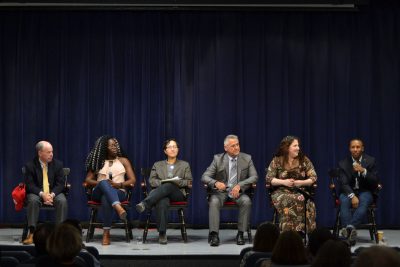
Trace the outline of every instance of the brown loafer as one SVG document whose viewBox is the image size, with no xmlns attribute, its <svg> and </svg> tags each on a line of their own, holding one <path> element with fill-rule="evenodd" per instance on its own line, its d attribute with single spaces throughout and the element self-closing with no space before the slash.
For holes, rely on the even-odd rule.
<svg viewBox="0 0 400 267">
<path fill-rule="evenodd" d="M 127 214 L 125 210 L 120 204 L 116 204 L 114 207 L 118 215 L 121 220 L 126 220 Z"/>
<path fill-rule="evenodd" d="M 110 230 L 108 229 L 104 229 L 103 234 L 102 241 L 102 245 L 110 245 Z"/>
<path fill-rule="evenodd" d="M 25 245 L 29 245 L 33 244 L 33 233 L 29 233 L 26 239 L 25 239 L 21 242 Z"/>
</svg>

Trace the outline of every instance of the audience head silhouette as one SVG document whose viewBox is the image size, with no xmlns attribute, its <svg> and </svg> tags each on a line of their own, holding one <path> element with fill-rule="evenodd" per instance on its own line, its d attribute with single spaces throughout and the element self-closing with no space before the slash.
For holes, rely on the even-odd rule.
<svg viewBox="0 0 400 267">
<path fill-rule="evenodd" d="M 351 256 L 351 252 L 348 246 L 345 242 L 337 240 L 327 240 L 320 248 L 312 265 L 312 267 L 347 267 L 351 266 L 352 261 Z M 367 266 L 369 265 L 364 265 Z"/>
<path fill-rule="evenodd" d="M 280 233 L 278 228 L 276 225 L 269 222 L 264 222 L 258 226 L 254 239 L 253 246 L 253 250 L 259 252 L 272 252 Z"/>
<path fill-rule="evenodd" d="M 57 225 L 55 230 L 51 234 L 47 242 L 47 250 L 50 256 L 57 262 L 63 264 L 71 264 L 74 262 L 74 258 L 78 255 L 81 250 L 82 246 L 82 240 L 81 233 L 73 226 L 69 224 L 63 223 L 58 225 Z"/>
<path fill-rule="evenodd" d="M 271 261 L 276 264 L 287 265 L 298 265 L 307 263 L 305 248 L 302 239 L 298 233 L 290 230 L 291 231 L 286 231 L 281 233 L 273 250 L 272 254 Z"/>
</svg>

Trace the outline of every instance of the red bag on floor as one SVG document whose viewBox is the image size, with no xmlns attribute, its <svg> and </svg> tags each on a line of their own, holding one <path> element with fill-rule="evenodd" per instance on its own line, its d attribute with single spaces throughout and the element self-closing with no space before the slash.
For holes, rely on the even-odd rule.
<svg viewBox="0 0 400 267">
<path fill-rule="evenodd" d="M 24 202 L 26 197 L 26 193 L 25 184 L 23 183 L 21 183 L 13 189 L 12 194 L 13 201 L 15 205 L 15 210 L 18 211 L 22 210 L 24 205 Z"/>
</svg>

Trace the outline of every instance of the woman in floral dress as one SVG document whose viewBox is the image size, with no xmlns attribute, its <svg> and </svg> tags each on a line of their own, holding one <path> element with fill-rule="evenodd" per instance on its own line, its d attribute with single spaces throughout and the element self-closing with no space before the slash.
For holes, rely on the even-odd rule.
<svg viewBox="0 0 400 267">
<path fill-rule="evenodd" d="M 278 212 L 281 231 L 294 230 L 294 231 L 305 232 L 304 218 L 305 214 L 304 210 L 306 207 L 307 227 L 307 232 L 311 232 L 316 228 L 315 217 L 315 205 L 313 201 L 305 198 L 304 194 L 307 188 L 313 185 L 318 178 L 313 165 L 309 159 L 304 155 L 300 149 L 299 143 L 299 138 L 292 136 L 286 136 L 281 142 L 277 152 L 271 162 L 267 170 L 266 183 L 270 185 L 273 190 L 271 194 L 272 202 Z"/>
</svg>

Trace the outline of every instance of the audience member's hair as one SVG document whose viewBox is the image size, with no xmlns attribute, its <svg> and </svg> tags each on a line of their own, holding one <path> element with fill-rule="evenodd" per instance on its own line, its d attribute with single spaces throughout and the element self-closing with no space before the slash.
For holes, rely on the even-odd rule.
<svg viewBox="0 0 400 267">
<path fill-rule="evenodd" d="M 373 246 L 363 250 L 357 257 L 354 266 L 357 267 L 366 267 L 364 266 L 373 267 L 400 267 L 400 254 L 394 249 L 389 247 L 379 246 Z"/>
<path fill-rule="evenodd" d="M 318 252 L 311 266 L 314 267 L 349 267 L 352 262 L 351 256 L 351 252 L 347 244 L 342 241 L 334 240 L 327 240 L 321 247 Z"/>
<path fill-rule="evenodd" d="M 330 240 L 334 240 L 335 238 L 329 229 L 325 228 L 317 228 L 310 234 L 309 239 L 308 245 L 308 249 L 311 255 L 314 257 L 316 256 L 318 251 L 326 241 Z"/>
<path fill-rule="evenodd" d="M 271 261 L 276 264 L 289 265 L 303 264 L 307 263 L 306 252 L 303 243 L 302 239 L 298 233 L 294 231 L 286 231 L 281 233 L 273 250 L 272 254 Z"/>
<path fill-rule="evenodd" d="M 35 247 L 36 252 L 36 256 L 39 256 L 47 254 L 46 245 L 47 240 L 50 235 L 54 230 L 56 226 L 52 223 L 42 223 L 37 226 L 33 234 L 33 240 Z"/>
<path fill-rule="evenodd" d="M 272 252 L 273 249 L 278 239 L 280 233 L 278 228 L 275 224 L 268 222 L 264 222 L 258 226 L 257 230 L 255 234 L 253 245 L 253 250 L 259 252 Z"/>
<path fill-rule="evenodd" d="M 56 226 L 56 228 L 49 237 L 47 243 L 47 250 L 50 256 L 54 258 L 57 262 L 62 263 L 69 263 L 73 262 L 74 258 L 78 255 L 82 247 L 82 240 L 81 233 L 73 226 L 69 224 L 63 223 Z"/>
<path fill-rule="evenodd" d="M 82 236 L 82 231 L 83 229 L 79 220 L 75 219 L 67 219 L 62 223 L 68 224 L 76 228 Z"/>
<path fill-rule="evenodd" d="M 83 229 L 81 224 L 79 220 L 75 219 L 67 219 L 63 222 L 66 224 L 68 224 L 74 227 L 78 230 L 81 235 L 82 238 L 83 233 Z M 85 244 L 83 243 L 82 242 L 82 247 L 85 248 Z"/>
</svg>

